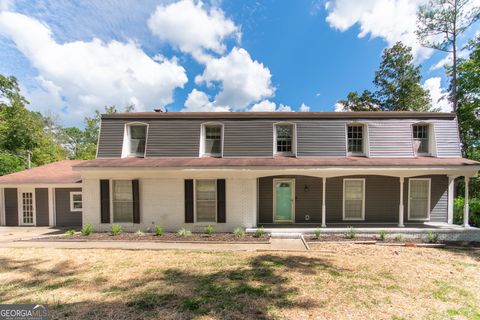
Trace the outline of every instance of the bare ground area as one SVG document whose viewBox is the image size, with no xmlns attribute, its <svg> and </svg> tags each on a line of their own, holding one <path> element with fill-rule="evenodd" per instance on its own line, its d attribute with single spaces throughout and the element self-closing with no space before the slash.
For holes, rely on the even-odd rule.
<svg viewBox="0 0 480 320">
<path fill-rule="evenodd" d="M 370 246 L 347 244 L 313 244 L 311 248 L 319 251 L 303 253 L 155 251 L 36 249 L 0 249 L 0 302 L 5 303 L 48 303 L 55 318 L 90 319 L 319 319 L 480 319 L 480 253 L 477 249 L 463 250 Z"/>
</svg>

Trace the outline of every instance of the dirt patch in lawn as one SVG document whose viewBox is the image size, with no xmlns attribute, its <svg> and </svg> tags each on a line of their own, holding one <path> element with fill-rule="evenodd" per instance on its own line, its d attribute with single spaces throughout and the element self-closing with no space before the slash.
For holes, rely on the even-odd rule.
<svg viewBox="0 0 480 320">
<path fill-rule="evenodd" d="M 153 233 L 133 233 L 123 232 L 116 235 L 106 232 L 97 232 L 86 236 L 79 233 L 72 235 L 65 235 L 32 239 L 34 242 L 39 240 L 44 241 L 139 241 L 162 242 L 198 242 L 221 243 L 268 243 L 270 238 L 266 235 L 262 237 L 255 237 L 249 234 L 239 237 L 231 233 L 217 233 L 211 234 L 193 233 L 188 236 L 180 236 L 176 233 L 164 233 L 163 235 L 159 236 Z"/>
<path fill-rule="evenodd" d="M 54 319 L 295 319 L 480 319 L 480 250 L 455 250 L 318 243 L 314 245 L 320 251 L 300 253 L 283 252 L 273 253 L 170 251 L 87 250 L 50 249 L 45 248 L 25 249 L 0 249 L 0 298 L 3 303 L 47 303 Z"/>
</svg>

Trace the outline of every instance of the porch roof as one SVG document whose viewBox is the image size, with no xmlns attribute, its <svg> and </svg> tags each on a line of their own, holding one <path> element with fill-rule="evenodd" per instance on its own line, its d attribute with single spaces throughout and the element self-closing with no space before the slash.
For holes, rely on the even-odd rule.
<svg viewBox="0 0 480 320">
<path fill-rule="evenodd" d="M 475 161 L 463 158 L 441 158 L 429 157 L 407 158 L 377 158 L 355 157 L 311 157 L 307 158 L 285 157 L 259 158 L 214 158 L 210 157 L 198 158 L 168 158 L 148 157 L 146 158 L 132 158 L 98 159 L 85 161 L 75 165 L 77 169 L 88 168 L 206 168 L 263 167 L 286 167 L 291 168 L 298 167 L 302 168 L 315 167 L 381 167 L 385 168 L 392 167 L 460 167 L 473 169 L 477 166 L 480 170 L 480 163 Z"/>
<path fill-rule="evenodd" d="M 0 185 L 31 184 L 62 184 L 81 183 L 81 178 L 80 173 L 72 170 L 72 166 L 80 164 L 85 161 L 79 160 L 64 160 L 18 172 L 6 175 L 0 177 Z"/>
</svg>

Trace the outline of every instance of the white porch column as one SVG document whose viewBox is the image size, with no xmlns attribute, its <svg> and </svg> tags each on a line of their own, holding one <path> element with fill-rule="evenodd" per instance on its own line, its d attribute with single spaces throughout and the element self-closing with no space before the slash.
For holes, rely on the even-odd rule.
<svg viewBox="0 0 480 320">
<path fill-rule="evenodd" d="M 398 226 L 400 227 L 404 227 L 404 207 L 403 202 L 404 198 L 403 194 L 404 186 L 404 177 L 399 177 L 400 185 L 400 193 L 399 200 L 400 198 L 399 207 L 399 221 Z"/>
<path fill-rule="evenodd" d="M 456 176 L 448 176 L 448 203 L 447 220 L 448 224 L 453 224 L 453 220 L 454 202 L 454 185 Z"/>
<path fill-rule="evenodd" d="M 54 225 L 55 227 L 54 214 L 55 207 L 54 202 L 54 188 L 48 188 L 48 197 L 49 215 L 49 226 L 53 227 Z"/>
<path fill-rule="evenodd" d="M 469 192 L 468 188 L 469 184 L 469 177 L 465 176 L 465 189 L 464 206 L 463 225 L 465 228 L 469 227 L 469 203 L 468 205 L 469 197 Z"/>
<path fill-rule="evenodd" d="M 326 177 L 323 177 L 322 180 L 323 185 L 322 190 L 322 227 L 326 227 Z"/>
</svg>

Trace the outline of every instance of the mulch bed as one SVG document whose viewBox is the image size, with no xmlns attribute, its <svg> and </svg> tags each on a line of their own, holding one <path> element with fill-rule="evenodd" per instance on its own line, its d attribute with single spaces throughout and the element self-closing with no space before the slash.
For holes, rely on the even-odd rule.
<svg viewBox="0 0 480 320">
<path fill-rule="evenodd" d="M 401 240 L 397 240 L 392 237 L 387 237 L 382 241 L 378 236 L 362 237 L 355 237 L 354 239 L 348 238 L 343 235 L 322 235 L 318 238 L 312 235 L 306 235 L 305 240 L 309 243 L 334 242 L 349 242 L 353 243 L 360 242 L 366 242 L 389 243 L 396 243 L 400 244 L 407 243 L 411 243 L 420 244 L 429 243 L 426 239 L 413 238 L 404 238 Z M 456 241 L 444 241 L 440 240 L 435 243 L 441 244 L 445 244 L 449 246 L 470 247 L 480 247 L 480 242 Z"/>
<path fill-rule="evenodd" d="M 138 241 L 161 242 L 197 242 L 220 243 L 269 243 L 269 235 L 258 238 L 248 234 L 242 237 L 237 237 L 231 233 L 217 233 L 210 235 L 202 233 L 192 233 L 192 235 L 184 237 L 176 235 L 178 233 L 165 233 L 161 236 L 158 236 L 153 233 L 146 233 L 142 235 L 135 233 L 123 232 L 117 235 L 113 235 L 108 232 L 98 232 L 85 236 L 79 233 L 72 236 L 66 235 L 54 236 L 32 239 L 34 241 L 114 241 Z"/>
</svg>

